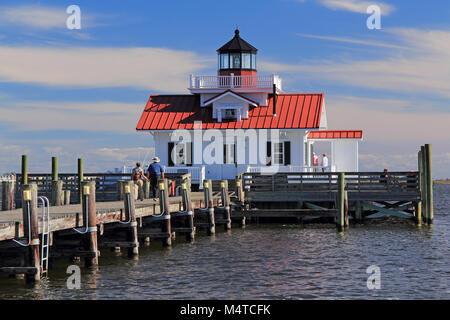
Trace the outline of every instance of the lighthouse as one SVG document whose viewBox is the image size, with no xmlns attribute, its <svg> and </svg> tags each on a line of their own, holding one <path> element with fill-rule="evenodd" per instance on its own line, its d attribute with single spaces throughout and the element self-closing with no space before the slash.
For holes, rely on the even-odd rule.
<svg viewBox="0 0 450 320">
<path fill-rule="evenodd" d="M 217 50 L 218 56 L 218 76 L 225 76 L 236 75 L 239 76 L 257 76 L 256 67 L 256 59 L 257 49 L 240 37 L 239 30 L 235 29 L 235 36 L 227 43 Z"/>
<path fill-rule="evenodd" d="M 217 49 L 217 75 L 190 75 L 188 85 L 189 94 L 173 95 L 151 95 L 138 122 L 136 129 L 139 132 L 149 132 L 154 139 L 155 150 L 167 172 L 181 173 L 190 172 L 192 183 L 201 186 L 203 179 L 234 179 L 236 175 L 245 172 L 310 172 L 319 170 L 324 171 L 358 171 L 358 142 L 362 140 L 362 130 L 328 130 L 324 93 L 283 93 L 282 80 L 278 75 L 259 73 L 257 69 L 258 49 L 241 37 L 240 31 L 236 29 L 233 38 Z M 312 159 L 315 145 L 319 143 L 331 143 L 331 152 L 327 167 L 314 166 Z"/>
</svg>

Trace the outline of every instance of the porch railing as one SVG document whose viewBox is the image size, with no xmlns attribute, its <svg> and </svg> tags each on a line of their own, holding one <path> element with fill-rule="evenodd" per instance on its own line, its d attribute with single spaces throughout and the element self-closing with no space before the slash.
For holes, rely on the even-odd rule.
<svg viewBox="0 0 450 320">
<path fill-rule="evenodd" d="M 230 75 L 232 76 L 197 76 L 191 75 L 190 78 L 189 88 L 194 89 L 204 89 L 227 88 L 272 88 L 274 83 L 280 91 L 282 83 L 281 78 L 275 75 L 263 76 L 254 76 L 250 75 L 238 76 Z"/>
<path fill-rule="evenodd" d="M 269 174 L 274 173 L 281 173 L 310 172 L 336 172 L 336 166 L 299 166 L 289 165 L 287 166 L 248 166 L 246 172 L 251 173 L 260 173 L 264 174 L 265 173 Z"/>
<path fill-rule="evenodd" d="M 321 194 L 329 200 L 334 200 L 334 195 L 337 191 L 338 187 L 337 182 L 338 178 L 338 174 L 333 172 L 325 173 L 320 172 L 314 173 L 296 172 L 298 173 L 277 173 L 273 174 L 251 173 L 241 173 L 245 191 L 254 196 L 255 194 L 267 195 L 267 192 L 277 193 L 281 196 L 287 196 L 291 193 L 303 192 L 305 196 L 308 192 L 311 196 L 316 197 Z M 345 188 L 349 193 L 349 198 L 356 198 L 363 199 L 364 196 L 383 195 L 389 195 L 395 197 L 404 196 L 406 200 L 420 200 L 420 178 L 418 172 L 345 172 Z"/>
</svg>

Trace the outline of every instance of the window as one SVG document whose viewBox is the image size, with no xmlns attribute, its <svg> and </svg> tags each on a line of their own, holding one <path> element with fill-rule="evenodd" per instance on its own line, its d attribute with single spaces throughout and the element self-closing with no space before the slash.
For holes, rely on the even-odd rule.
<svg viewBox="0 0 450 320">
<path fill-rule="evenodd" d="M 234 109 L 226 109 L 224 110 L 224 114 L 223 118 L 226 119 L 232 119 L 236 118 L 236 110 Z"/>
<path fill-rule="evenodd" d="M 181 165 L 185 164 L 185 145 L 182 143 L 178 143 L 176 146 L 176 153 L 175 162 L 177 165 Z"/>
<path fill-rule="evenodd" d="M 224 54 L 220 54 L 220 69 L 228 69 L 229 67 L 229 60 L 228 53 L 222 53 Z"/>
<path fill-rule="evenodd" d="M 273 143 L 273 164 L 280 165 L 284 164 L 284 144 L 282 143 Z"/>
<path fill-rule="evenodd" d="M 241 67 L 240 58 L 241 60 L 240 53 L 231 53 L 230 56 L 230 69 L 240 69 Z"/>
<path fill-rule="evenodd" d="M 245 69 L 250 69 L 251 67 L 251 54 L 249 53 L 242 53 L 242 68 Z"/>
<path fill-rule="evenodd" d="M 256 69 L 256 54 L 251 54 L 251 69 L 257 70 Z"/>
</svg>

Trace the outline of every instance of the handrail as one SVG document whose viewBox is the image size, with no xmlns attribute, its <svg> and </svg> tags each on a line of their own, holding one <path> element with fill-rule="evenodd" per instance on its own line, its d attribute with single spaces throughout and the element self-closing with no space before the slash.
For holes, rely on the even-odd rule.
<svg viewBox="0 0 450 320">
<path fill-rule="evenodd" d="M 292 191 L 296 192 L 300 190 L 304 191 L 309 187 L 314 189 L 314 192 L 329 192 L 337 190 L 337 181 L 338 173 L 332 172 L 323 172 L 307 173 L 303 172 L 267 174 L 261 173 L 247 173 L 242 174 L 244 188 L 248 191 L 255 192 L 278 191 Z M 367 172 L 345 173 L 346 188 L 349 192 L 380 191 L 380 190 L 410 193 L 419 191 L 419 172 L 415 171 L 409 172 Z"/>
</svg>

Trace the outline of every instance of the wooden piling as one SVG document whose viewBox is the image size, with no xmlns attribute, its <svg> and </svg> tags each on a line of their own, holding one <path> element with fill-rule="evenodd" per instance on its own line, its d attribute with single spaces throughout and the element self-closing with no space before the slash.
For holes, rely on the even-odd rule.
<svg viewBox="0 0 450 320">
<path fill-rule="evenodd" d="M 243 210 L 245 209 L 245 202 L 242 177 L 243 176 L 239 175 L 237 176 L 236 177 L 236 184 L 235 182 L 236 188 L 236 193 L 238 200 L 239 206 L 240 204 L 240 209 Z M 245 215 L 243 215 L 240 222 L 240 226 L 243 228 L 245 227 L 246 223 L 246 219 Z"/>
<path fill-rule="evenodd" d="M 26 249 L 26 253 L 25 262 L 28 266 L 36 269 L 36 273 L 26 273 L 26 282 L 32 283 L 40 280 L 40 254 L 38 222 L 38 212 L 37 208 L 38 202 L 37 198 L 38 192 L 37 186 L 34 182 L 33 184 L 28 184 L 22 185 L 22 201 L 23 223 L 24 233 L 27 240 L 30 240 L 30 244 Z"/>
<path fill-rule="evenodd" d="M 165 178 L 158 181 L 159 190 L 159 194 L 160 208 L 163 208 L 164 210 L 162 213 L 165 218 L 162 223 L 162 232 L 168 234 L 168 237 L 163 239 L 163 246 L 172 246 L 171 229 L 171 222 L 169 198 L 168 180 Z"/>
<path fill-rule="evenodd" d="M 425 164 L 426 178 L 426 196 L 427 202 L 426 206 L 427 210 L 427 218 L 426 222 L 429 224 L 433 224 L 434 217 L 433 198 L 433 191 L 432 168 L 432 160 L 431 145 L 429 144 L 425 144 L 425 156 L 426 160 Z"/>
<path fill-rule="evenodd" d="M 14 198 L 15 192 L 15 181 L 3 181 L 2 184 L 2 208 L 0 208 L 4 211 L 13 209 Z"/>
<path fill-rule="evenodd" d="M 125 197 L 124 202 L 125 216 L 126 220 L 130 222 L 129 226 L 131 226 L 127 232 L 127 241 L 135 244 L 133 247 L 128 247 L 128 256 L 132 257 L 138 255 L 139 251 L 139 246 L 137 226 L 137 222 L 135 212 L 135 198 L 134 194 L 135 190 L 133 181 L 127 181 L 127 187 L 125 187 Z"/>
<path fill-rule="evenodd" d="M 188 185 L 189 181 L 184 181 L 181 185 L 181 193 L 183 204 L 183 210 L 188 213 L 188 214 L 185 219 L 185 227 L 190 229 L 193 230 L 189 233 L 186 233 L 186 241 L 190 241 L 194 240 L 195 236 L 194 225 L 194 221 L 193 208 L 191 198 L 191 192 L 190 185 Z"/>
<path fill-rule="evenodd" d="M 144 179 L 143 184 L 144 199 L 149 199 L 150 197 L 150 181 L 148 181 Z"/>
<path fill-rule="evenodd" d="M 56 157 L 52 157 L 52 181 L 58 181 L 58 158 Z"/>
<path fill-rule="evenodd" d="M 117 187 L 117 200 L 120 201 L 124 201 L 124 188 L 125 184 L 129 181 L 122 180 L 118 180 L 116 185 Z M 135 186 L 131 187 L 134 188 L 134 187 Z"/>
<path fill-rule="evenodd" d="M 60 206 L 64 203 L 63 194 L 63 183 L 62 181 L 58 181 L 58 158 L 56 157 L 52 157 L 52 175 L 51 196 L 51 205 L 54 206 Z"/>
<path fill-rule="evenodd" d="M 70 203 L 71 191 L 69 190 L 64 190 L 64 205 L 70 205 Z"/>
<path fill-rule="evenodd" d="M 415 221 L 418 226 L 421 226 L 422 224 L 422 205 L 421 201 L 417 201 L 414 206 L 415 216 Z"/>
<path fill-rule="evenodd" d="M 361 204 L 361 200 L 360 202 L 359 200 L 355 202 L 355 218 L 357 222 L 362 222 L 362 218 L 363 206 Z"/>
<path fill-rule="evenodd" d="M 348 202 L 348 191 L 344 191 L 344 226 L 347 228 L 349 225 L 349 217 L 348 213 L 349 209 Z"/>
<path fill-rule="evenodd" d="M 425 196 L 426 192 L 425 187 L 425 183 L 424 162 L 424 146 L 421 146 L 421 150 L 418 153 L 418 160 L 419 180 L 419 189 L 421 198 L 420 205 L 421 206 L 420 210 L 422 214 L 426 214 L 426 203 Z"/>
<path fill-rule="evenodd" d="M 79 203 L 82 203 L 82 197 L 83 199 L 82 193 L 82 189 L 81 191 L 83 180 L 84 182 L 83 165 L 83 159 L 79 158 L 78 159 L 78 183 L 79 199 Z"/>
<path fill-rule="evenodd" d="M 27 155 L 22 155 L 22 166 L 21 170 L 22 175 L 21 184 L 24 185 L 28 184 L 28 160 Z"/>
<path fill-rule="evenodd" d="M 97 231 L 97 217 L 96 210 L 95 181 L 91 181 L 87 182 L 82 182 L 82 187 L 81 192 L 82 196 L 83 220 L 84 227 L 87 227 L 87 232 L 85 236 L 85 250 L 90 252 L 91 255 L 85 257 L 85 266 L 90 267 L 98 265 L 98 254 Z M 89 223 L 86 225 L 86 221 Z"/>
<path fill-rule="evenodd" d="M 222 180 L 221 183 L 221 190 L 222 206 L 225 207 L 225 214 L 224 218 L 228 221 L 227 222 L 224 226 L 225 230 L 230 230 L 231 228 L 231 217 L 230 198 L 228 192 L 228 181 L 226 180 Z"/>
<path fill-rule="evenodd" d="M 338 190 L 336 202 L 337 202 L 337 214 L 336 223 L 338 231 L 343 231 L 345 227 L 345 175 L 342 171 L 338 175 Z"/>
<path fill-rule="evenodd" d="M 52 181 L 51 192 L 51 205 L 54 206 L 61 206 L 64 202 L 64 197 L 62 187 L 63 189 L 63 181 Z"/>
<path fill-rule="evenodd" d="M 205 201 L 205 205 L 208 209 L 207 220 L 209 225 L 207 229 L 207 234 L 210 235 L 215 234 L 215 228 L 214 207 L 213 200 L 212 181 L 210 180 L 204 180 L 203 186 L 204 190 Z"/>
</svg>

